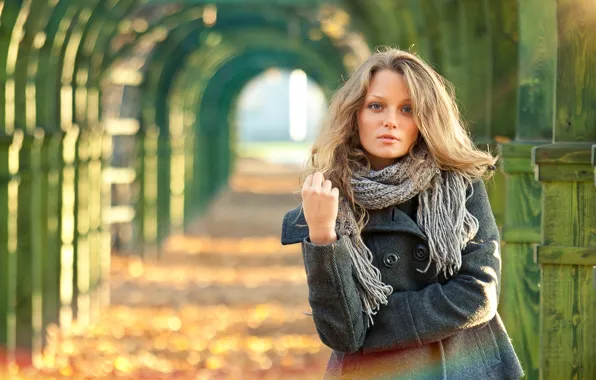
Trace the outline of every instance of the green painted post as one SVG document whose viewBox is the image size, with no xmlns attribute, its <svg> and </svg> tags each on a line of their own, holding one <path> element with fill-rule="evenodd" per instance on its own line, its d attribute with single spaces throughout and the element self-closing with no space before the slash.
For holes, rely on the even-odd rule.
<svg viewBox="0 0 596 380">
<path fill-rule="evenodd" d="M 184 174 L 185 164 L 184 159 L 185 137 L 182 132 L 175 132 L 170 128 L 169 144 L 171 149 L 170 154 L 170 226 L 169 233 L 178 234 L 183 233 L 184 225 Z"/>
<path fill-rule="evenodd" d="M 236 106 L 239 95 L 237 92 L 231 100 L 232 107 L 230 107 L 230 113 L 228 119 L 228 124 L 230 127 L 229 132 L 229 147 L 228 156 L 229 164 L 227 170 L 230 176 L 234 174 L 236 169 L 236 162 L 237 152 L 236 148 L 239 142 L 237 125 L 235 125 L 236 115 Z"/>
<path fill-rule="evenodd" d="M 88 214 L 89 227 L 88 236 L 89 262 L 89 322 L 93 323 L 98 320 L 101 307 L 100 294 L 100 288 L 102 283 L 101 260 L 101 231 L 102 201 L 101 197 L 102 175 L 102 152 L 103 134 L 97 129 L 90 130 L 88 171 L 89 175 Z"/>
<path fill-rule="evenodd" d="M 16 348 L 16 312 L 15 308 L 17 297 L 17 237 L 19 185 L 20 181 L 19 172 L 19 158 L 23 140 L 23 134 L 21 130 L 17 130 L 11 136 L 0 132 L 0 215 L 4 215 L 0 220 L 0 356 L 5 357 L 10 362 L 14 361 L 14 355 Z"/>
<path fill-rule="evenodd" d="M 13 133 L 15 127 L 14 98 L 14 86 L 15 84 L 13 75 L 15 69 L 14 64 L 10 64 L 14 62 L 14 51 L 9 57 L 9 53 L 19 41 L 13 37 L 13 29 L 15 28 L 17 19 L 21 9 L 21 3 L 18 1 L 2 1 L 2 10 L 0 13 L 0 24 L 2 33 L 0 35 L 0 120 L 3 131 L 7 134 Z"/>
<path fill-rule="evenodd" d="M 31 352 L 32 356 L 25 355 L 21 358 L 27 362 L 41 354 L 42 318 L 42 270 L 41 263 L 43 258 L 42 249 L 43 244 L 42 237 L 43 221 L 38 213 L 41 208 L 41 149 L 44 137 L 43 130 L 37 129 L 34 135 L 25 135 L 20 153 L 19 163 L 20 181 L 18 196 L 17 251 L 17 294 L 15 306 L 16 320 L 16 346 Z"/>
<path fill-rule="evenodd" d="M 229 111 L 232 107 L 225 107 L 229 110 L 222 120 L 225 127 L 221 130 L 220 145 L 220 149 L 222 156 L 222 163 L 221 167 L 222 177 L 222 181 L 225 188 L 229 187 L 229 179 L 232 174 L 230 171 L 231 164 L 230 160 L 231 142 L 231 135 L 230 131 L 232 126 L 228 117 Z M 227 96 L 231 96 L 231 94 Z"/>
<path fill-rule="evenodd" d="M 592 0 L 557 0 L 557 23 L 558 35 L 555 120 L 553 130 L 553 144 L 536 147 L 533 151 L 533 162 L 536 166 L 536 178 L 543 184 L 542 208 L 543 208 L 541 245 L 536 247 L 536 257 L 541 269 L 540 330 L 540 377 L 545 380 L 574 379 L 596 379 L 596 290 L 594 286 L 594 267 L 596 263 L 596 190 L 593 183 L 593 168 L 591 162 L 592 147 L 596 142 L 596 81 L 593 74 L 596 63 L 596 24 L 594 20 L 594 5 Z"/>
<path fill-rule="evenodd" d="M 192 212 L 193 200 L 193 194 L 191 190 L 194 162 L 194 135 L 192 125 L 197 118 L 192 107 L 196 92 L 192 90 L 197 82 L 192 81 L 191 71 L 186 67 L 177 74 L 170 97 L 170 104 L 171 112 L 179 113 L 176 121 L 180 124 L 176 127 L 181 129 L 184 140 L 182 150 L 184 164 L 183 187 L 182 195 L 183 199 L 183 218 L 182 222 L 184 231 L 186 231 L 193 220 L 194 216 Z"/>
<path fill-rule="evenodd" d="M 170 105 L 171 113 L 176 114 L 177 117 L 170 117 L 177 124 L 176 126 L 170 125 L 171 134 L 173 127 L 183 138 L 182 145 L 179 151 L 182 157 L 184 168 L 183 174 L 178 179 L 182 185 L 179 194 L 182 203 L 177 206 L 183 213 L 180 223 L 183 231 L 187 231 L 196 216 L 193 212 L 193 207 L 195 203 L 195 195 L 192 188 L 194 174 L 194 157 L 195 153 L 194 144 L 194 130 L 193 125 L 197 118 L 194 110 L 195 100 L 198 97 L 197 82 L 193 80 L 193 71 L 186 66 L 176 77 L 170 97 Z M 175 139 L 181 137 L 172 137 Z"/>
<path fill-rule="evenodd" d="M 77 166 L 78 178 L 81 179 L 81 173 L 87 174 L 87 180 L 77 184 L 77 229 L 76 260 L 80 265 L 76 282 L 79 288 L 88 288 L 78 301 L 86 307 L 84 311 L 79 307 L 78 321 L 83 324 L 89 324 L 97 321 L 99 314 L 99 281 L 101 277 L 99 256 L 100 252 L 101 196 L 101 139 L 99 119 L 99 89 L 95 86 L 96 76 L 91 67 L 91 55 L 94 50 L 105 46 L 96 46 L 106 17 L 105 5 L 102 1 L 92 0 L 86 3 L 87 8 L 79 14 L 79 28 L 73 39 L 72 45 L 76 55 L 67 77 L 69 81 L 65 83 L 72 87 L 73 112 L 74 122 L 86 130 L 84 134 L 88 137 L 86 144 L 79 143 L 79 162 Z"/>
<path fill-rule="evenodd" d="M 214 180 L 214 186 L 212 196 L 214 196 L 227 181 L 227 173 L 225 172 L 227 152 L 224 142 L 225 136 L 225 130 L 229 128 L 229 126 L 226 122 L 229 109 L 219 106 L 213 105 L 216 110 L 214 117 L 214 121 L 211 133 L 212 134 L 213 142 L 210 159 L 215 163 L 211 165 L 212 173 L 212 177 Z M 226 98 L 229 93 L 218 91 L 216 96 L 219 98 Z"/>
<path fill-rule="evenodd" d="M 463 4 L 461 17 L 465 22 L 464 39 L 461 45 L 463 52 L 461 59 L 465 60 L 466 75 L 470 78 L 466 83 L 467 95 L 464 105 L 464 117 L 469 130 L 478 145 L 490 143 L 491 100 L 492 96 L 492 53 L 489 12 L 487 0 L 461 0 Z M 469 60 L 468 57 L 476 57 Z"/>
<path fill-rule="evenodd" d="M 594 167 L 594 185 L 596 188 L 596 144 L 595 144 L 593 145 L 592 146 L 592 164 Z M 595 280 L 596 282 L 596 277 Z"/>
<path fill-rule="evenodd" d="M 193 221 L 196 215 L 194 213 L 195 195 L 192 190 L 192 185 L 194 181 L 195 171 L 195 162 L 194 158 L 196 154 L 194 145 L 195 137 L 194 123 L 190 122 L 188 126 L 185 125 L 185 169 L 184 202 L 185 202 L 184 209 L 184 220 L 185 232 Z M 191 115 L 196 119 L 195 114 Z"/>
<path fill-rule="evenodd" d="M 539 379 L 539 304 L 540 298 L 539 267 L 533 260 L 534 246 L 541 241 L 541 202 L 542 192 L 540 183 L 534 180 L 531 153 L 535 146 L 546 144 L 551 137 L 554 111 L 556 52 L 556 7 L 554 1 L 534 0 L 519 0 L 519 67 L 517 131 L 515 142 L 501 144 L 501 169 L 505 176 L 506 200 L 502 238 L 503 246 L 502 287 L 499 312 L 503 319 L 528 379 Z"/>
<path fill-rule="evenodd" d="M 162 134 L 160 127 L 160 134 L 157 140 L 157 235 L 158 255 L 161 251 L 161 246 L 170 233 L 171 223 L 171 207 L 170 209 L 171 193 L 170 189 L 171 183 L 171 155 L 172 149 L 170 145 L 170 140 L 167 132 Z"/>
<path fill-rule="evenodd" d="M 111 165 L 112 147 L 112 138 L 107 134 L 102 133 L 100 150 L 102 176 L 100 180 L 100 222 L 99 237 L 100 241 L 99 250 L 99 259 L 100 284 L 98 289 L 99 307 L 104 308 L 110 304 L 110 281 L 112 242 L 112 238 L 111 225 L 107 217 L 112 203 L 111 194 L 111 183 L 103 179 L 103 168 L 107 168 Z"/>
<path fill-rule="evenodd" d="M 433 3 L 434 8 L 431 14 L 436 17 L 430 22 L 436 22 L 437 26 L 440 30 L 438 34 L 440 40 L 442 57 L 440 70 L 445 77 L 454 85 L 458 102 L 462 105 L 461 112 L 464 120 L 468 111 L 468 107 L 471 108 L 472 99 L 478 99 L 480 94 L 470 94 L 469 81 L 478 81 L 478 78 L 470 79 L 469 62 L 477 60 L 468 60 L 466 34 L 467 24 L 473 21 L 464 17 L 464 2 L 460 0 L 456 1 L 434 0 Z M 478 57 L 477 61 L 483 62 L 483 57 Z M 482 13 L 475 18 L 482 19 Z"/>
<path fill-rule="evenodd" d="M 74 181 L 74 227 L 73 246 L 74 250 L 73 271 L 73 293 L 72 306 L 74 314 L 73 317 L 77 322 L 77 326 L 87 326 L 90 322 L 90 292 L 91 288 L 90 279 L 90 261 L 88 236 L 89 230 L 89 157 L 90 130 L 82 130 L 79 134 L 75 147 L 74 170 L 75 170 Z"/>
<path fill-rule="evenodd" d="M 518 49 L 519 25 L 518 14 L 518 0 L 488 1 L 492 44 L 492 74 L 490 139 L 491 149 L 496 149 L 498 143 L 508 142 L 514 139 L 517 115 Z M 492 181 L 487 184 L 487 189 L 493 212 L 498 225 L 502 228 L 504 221 L 505 197 L 505 182 L 504 173 L 497 171 Z"/>
<path fill-rule="evenodd" d="M 500 123 L 495 121 L 491 115 L 495 76 L 502 81 L 503 67 L 494 69 L 492 56 L 495 50 L 505 48 L 495 45 L 502 44 L 500 33 L 492 33 L 490 12 L 502 12 L 497 3 L 491 3 L 485 0 L 460 0 L 456 2 L 444 0 L 420 2 L 420 11 L 427 21 L 421 26 L 419 34 L 427 34 L 432 47 L 432 65 L 453 84 L 462 116 L 476 144 L 482 148 L 495 149 L 494 135 L 499 133 Z M 501 224 L 502 197 L 499 193 L 502 180 L 498 174 L 489 184 L 489 192 L 497 220 Z M 509 10 L 508 17 L 512 18 L 516 15 Z"/>
<path fill-rule="evenodd" d="M 60 312 L 60 276 L 61 272 L 60 257 L 60 249 L 61 245 L 60 236 L 61 201 L 60 184 L 61 143 L 63 134 L 59 131 L 45 132 L 41 154 L 42 158 L 42 202 L 45 206 L 40 211 L 40 218 L 45 221 L 41 240 L 45 248 L 42 264 L 43 277 L 42 322 L 44 332 L 50 324 L 58 324 Z"/>
<path fill-rule="evenodd" d="M 77 153 L 76 148 L 79 135 L 79 131 L 78 127 L 74 126 L 67 130 L 62 137 L 60 153 L 62 154 L 60 164 L 60 204 L 61 208 L 60 229 L 60 316 L 60 326 L 67 329 L 71 326 L 74 319 L 73 301 L 74 299 L 74 271 L 76 270 L 74 263 L 76 226 L 75 219 L 76 193 L 76 167 L 75 165 Z"/>
<path fill-rule="evenodd" d="M 145 255 L 152 256 L 156 255 L 157 249 L 157 203 L 158 181 L 157 155 L 159 131 L 156 127 L 150 127 L 145 130 L 140 128 L 136 136 L 136 158 L 139 187 L 138 198 L 136 204 L 135 230 L 138 231 L 138 240 L 140 244 L 139 248 Z"/>
<path fill-rule="evenodd" d="M 199 126 L 195 135 L 195 171 L 194 192 L 196 195 L 195 212 L 199 214 L 204 211 L 207 205 L 207 201 L 209 192 L 209 165 L 208 167 L 209 159 L 209 146 L 210 144 L 209 137 L 200 126 Z"/>
</svg>

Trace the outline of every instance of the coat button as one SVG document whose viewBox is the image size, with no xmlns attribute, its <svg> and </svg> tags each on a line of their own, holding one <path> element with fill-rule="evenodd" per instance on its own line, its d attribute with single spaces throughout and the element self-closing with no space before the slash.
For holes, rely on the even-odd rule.
<svg viewBox="0 0 596 380">
<path fill-rule="evenodd" d="M 397 254 L 393 253 L 386 253 L 383 259 L 385 266 L 391 268 L 396 266 L 399 258 Z"/>
<path fill-rule="evenodd" d="M 429 255 L 429 250 L 427 246 L 423 244 L 417 244 L 415 247 L 414 251 L 414 255 L 416 259 L 420 261 L 424 261 L 428 259 Z"/>
</svg>

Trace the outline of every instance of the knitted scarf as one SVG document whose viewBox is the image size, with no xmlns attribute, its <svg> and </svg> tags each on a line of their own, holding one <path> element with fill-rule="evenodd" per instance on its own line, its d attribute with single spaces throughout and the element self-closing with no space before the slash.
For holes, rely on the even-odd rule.
<svg viewBox="0 0 596 380">
<path fill-rule="evenodd" d="M 427 237 L 430 254 L 430 260 L 424 272 L 428 270 L 432 262 L 436 263 L 437 274 L 441 272 L 451 275 L 461 267 L 461 252 L 467 242 L 475 236 L 478 230 L 478 220 L 466 210 L 466 190 L 471 181 L 457 172 L 439 170 L 427 151 L 418 147 L 414 158 L 407 155 L 394 164 L 379 171 L 357 171 L 352 175 L 351 184 L 356 202 L 368 210 L 375 210 L 403 203 L 419 195 L 419 203 L 417 213 L 417 223 Z M 358 287 L 363 307 L 372 324 L 372 316 L 376 314 L 381 304 L 387 304 L 389 295 L 393 292 L 392 287 L 382 282 L 380 272 L 372 263 L 373 255 L 362 239 L 352 208 L 347 200 L 343 198 L 340 202 L 336 227 L 340 235 L 349 236 L 348 247 L 358 280 Z M 416 165 L 414 182 L 408 173 Z"/>
</svg>

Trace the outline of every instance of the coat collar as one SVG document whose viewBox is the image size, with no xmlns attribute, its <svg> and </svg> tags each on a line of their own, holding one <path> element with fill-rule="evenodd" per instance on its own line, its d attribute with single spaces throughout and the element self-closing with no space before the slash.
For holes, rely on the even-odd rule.
<svg viewBox="0 0 596 380">
<path fill-rule="evenodd" d="M 415 215 L 417 206 L 416 200 L 412 200 L 403 204 L 382 209 L 369 211 L 369 220 L 363 232 L 403 232 L 412 234 L 426 241 L 427 237 L 414 220 L 408 215 Z M 309 236 L 309 230 L 301 206 L 290 211 L 284 216 L 282 224 L 281 241 L 282 245 L 301 243 L 305 238 Z"/>
</svg>

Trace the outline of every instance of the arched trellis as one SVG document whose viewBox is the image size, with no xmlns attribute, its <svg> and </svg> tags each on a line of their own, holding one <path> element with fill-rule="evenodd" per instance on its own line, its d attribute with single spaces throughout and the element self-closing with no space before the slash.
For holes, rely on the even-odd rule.
<svg viewBox="0 0 596 380">
<path fill-rule="evenodd" d="M 167 33 L 166 39 L 171 40 L 169 34 L 179 33 L 181 29 L 194 31 L 200 28 L 215 31 L 235 29 L 268 28 L 278 34 L 284 34 L 290 39 L 294 39 L 312 42 L 312 47 L 323 55 L 327 54 L 327 58 L 336 65 L 343 65 L 340 58 L 349 51 L 341 51 L 327 35 L 322 32 L 319 39 L 312 40 L 308 32 L 313 28 L 318 30 L 322 27 L 319 22 L 308 19 L 297 14 L 290 9 L 276 9 L 271 7 L 237 6 L 220 6 L 217 24 L 204 26 L 205 22 L 202 17 L 203 13 L 203 7 L 199 7 L 194 6 L 186 6 L 155 21 L 144 31 L 136 34 L 136 39 L 129 43 L 124 44 L 114 51 L 110 53 L 105 63 L 105 68 L 121 58 L 130 55 L 140 41 L 147 37 L 150 38 L 156 33 L 160 34 Z M 328 54 L 335 50 L 340 54 Z M 160 45 L 165 42 L 161 40 Z"/>
<path fill-rule="evenodd" d="M 291 51 L 274 51 L 261 47 L 248 50 L 230 60 L 223 65 L 205 87 L 203 96 L 196 99 L 201 102 L 198 111 L 198 131 L 208 136 L 218 131 L 220 126 L 223 132 L 220 146 L 227 152 L 231 151 L 229 134 L 232 127 L 229 123 L 228 118 L 233 112 L 234 101 L 244 85 L 254 77 L 269 67 L 276 67 L 290 69 L 301 69 L 318 84 L 322 83 L 319 71 L 311 65 L 312 61 Z M 214 177 L 230 171 L 229 160 L 222 160 L 220 167 L 214 167 Z M 220 176 L 220 182 L 226 179 Z"/>
<path fill-rule="evenodd" d="M 230 123 L 229 118 L 232 113 L 235 99 L 237 95 L 246 83 L 266 69 L 273 66 L 287 69 L 300 68 L 316 80 L 317 71 L 308 66 L 308 62 L 294 52 L 280 51 L 253 48 L 236 56 L 221 66 L 213 77 L 206 83 L 199 83 L 190 85 L 185 89 L 187 95 L 199 92 L 205 93 L 192 96 L 190 103 L 182 103 L 187 107 L 185 114 L 196 122 L 187 126 L 185 135 L 194 135 L 194 156 L 190 155 L 193 165 L 191 173 L 193 177 L 187 183 L 185 215 L 187 222 L 199 211 L 204 210 L 206 197 L 212 193 L 227 180 L 227 173 L 231 172 L 232 148 L 233 141 L 230 136 L 233 127 Z M 192 66 L 179 75 L 186 77 L 192 76 L 198 68 Z M 208 159 L 215 156 L 222 157 L 214 162 Z M 174 107 L 174 96 L 169 104 Z M 181 225 L 182 219 L 173 223 Z M 218 150 L 227 154 L 217 154 Z M 211 181 L 204 181 L 207 177 Z M 185 83 L 179 80 L 180 85 Z"/>
<path fill-rule="evenodd" d="M 308 71 L 316 78 L 321 77 L 322 82 L 337 82 L 342 73 L 334 70 L 315 53 L 295 40 L 289 40 L 283 36 L 277 37 L 266 30 L 259 29 L 254 33 L 244 31 L 242 34 L 221 33 L 221 43 L 214 47 L 205 46 L 195 56 L 194 60 L 200 60 L 201 70 L 197 71 L 197 77 L 193 80 L 198 82 L 202 78 L 208 78 L 212 76 L 223 62 L 242 50 L 241 45 L 246 45 L 252 48 L 260 48 L 292 50 L 303 56 L 302 60 Z M 157 240 L 163 239 L 169 233 L 170 223 L 170 205 L 169 198 L 171 181 L 169 177 L 170 162 L 168 158 L 168 122 L 166 109 L 167 97 L 159 98 L 145 98 L 144 104 L 143 121 L 144 129 L 154 125 L 159 129 L 158 150 L 162 152 L 157 168 L 159 178 L 157 206 L 158 213 Z M 162 51 L 158 48 L 155 54 L 159 59 L 151 62 L 147 72 L 148 82 L 146 86 L 148 94 L 168 94 L 172 80 L 180 67 L 177 63 L 181 61 L 194 49 L 199 48 L 202 41 L 197 34 L 190 33 L 181 39 L 179 45 L 170 43 L 161 45 L 168 50 Z M 181 49 L 180 53 L 176 54 L 177 46 Z M 151 230 L 147 225 L 142 231 Z"/>
<path fill-rule="evenodd" d="M 288 36 L 288 20 L 297 18 L 288 11 L 263 10 L 263 14 L 255 13 L 255 9 L 245 10 L 229 9 L 218 20 L 217 24 L 207 29 L 200 18 L 201 11 L 195 7 L 186 7 L 169 14 L 162 21 L 167 25 L 168 31 L 167 37 L 154 50 L 153 55 L 159 57 L 170 57 L 178 54 L 172 52 L 184 44 L 197 45 L 199 35 L 197 30 L 216 32 L 224 30 L 247 28 L 261 24 L 260 29 L 265 36 L 271 40 L 271 36 L 281 35 L 285 36 L 284 44 L 294 45 L 301 40 L 309 44 L 310 48 L 322 54 L 327 54 L 335 48 L 329 39 L 325 37 L 313 42 L 307 38 L 306 29 L 316 26 L 313 22 L 305 20 L 297 20 L 303 24 L 298 34 L 294 33 Z M 168 125 L 166 107 L 167 96 L 159 96 L 154 99 L 150 97 L 160 94 L 167 94 L 169 90 L 169 80 L 163 80 L 176 71 L 168 67 L 176 69 L 178 65 L 176 61 L 183 61 L 189 49 L 185 48 L 182 55 L 176 60 L 164 61 L 165 66 L 161 67 L 152 60 L 146 65 L 147 77 L 155 84 L 162 87 L 144 87 L 144 103 L 149 107 L 143 107 L 142 128 L 141 133 L 144 129 L 159 130 L 162 137 L 158 139 L 158 150 L 167 148 L 164 130 Z M 147 220 L 146 215 L 156 215 L 155 219 L 164 218 L 164 222 L 150 223 L 138 231 L 142 236 L 160 236 L 158 240 L 168 235 L 169 227 L 169 205 L 166 198 L 161 200 L 159 210 L 154 207 L 137 208 L 136 212 L 141 219 Z M 160 159 L 157 170 L 160 176 L 157 181 L 162 187 L 158 194 L 166 194 L 170 192 L 168 176 L 169 162 Z M 331 55 L 332 59 L 327 59 L 320 66 L 327 66 L 331 63 L 337 65 L 343 72 L 341 53 Z M 131 51 L 133 45 L 124 45 L 105 62 L 112 60 Z M 142 34 L 150 35 L 160 26 L 151 26 Z M 139 179 L 141 186 L 141 197 L 143 193 L 144 180 Z M 238 23 L 243 18 L 249 17 L 250 22 Z M 312 61 L 322 61 L 315 54 Z M 214 50 L 214 57 L 223 50 Z M 155 75 L 150 74 L 151 70 L 155 71 Z M 156 233 L 146 232 L 157 230 Z"/>
<path fill-rule="evenodd" d="M 243 45 L 248 45 L 256 47 L 267 46 L 299 51 L 312 62 L 309 66 L 316 66 L 321 74 L 316 76 L 323 75 L 322 81 L 333 83 L 337 81 L 338 76 L 345 72 L 338 67 L 332 67 L 319 55 L 308 47 L 295 40 L 273 34 L 269 30 L 260 28 L 255 31 L 244 31 L 235 35 L 228 33 L 217 34 L 217 38 L 222 40 L 214 49 L 205 45 L 204 50 L 209 50 L 212 54 L 204 54 L 205 65 L 212 65 L 216 67 L 218 61 L 234 54 L 236 50 L 241 50 Z M 147 70 L 147 82 L 145 86 L 148 90 L 147 92 L 154 97 L 158 94 L 167 94 L 169 83 L 173 73 L 179 68 L 178 61 L 183 60 L 193 50 L 205 44 L 200 34 L 191 30 L 188 34 L 182 33 L 182 37 L 177 44 L 172 41 L 162 44 L 163 49 L 157 48 L 155 54 L 158 59 L 152 60 Z M 158 104 L 154 98 L 146 98 L 143 116 L 144 123 L 157 124 L 162 131 L 167 126 L 165 103 Z M 176 60 L 170 59 L 174 55 Z"/>
</svg>

